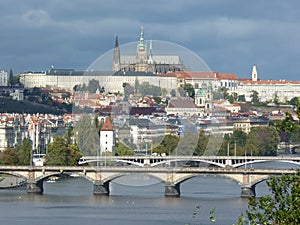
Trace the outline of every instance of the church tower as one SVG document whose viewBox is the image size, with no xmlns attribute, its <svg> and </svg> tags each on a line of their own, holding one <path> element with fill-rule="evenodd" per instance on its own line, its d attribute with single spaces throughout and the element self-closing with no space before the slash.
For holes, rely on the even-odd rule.
<svg viewBox="0 0 300 225">
<path fill-rule="evenodd" d="M 144 36 L 143 26 L 141 29 L 140 38 L 139 42 L 137 46 L 136 59 L 136 71 L 138 71 L 143 72 L 147 70 L 148 59 L 147 54 L 147 47 L 145 43 Z"/>
<path fill-rule="evenodd" d="M 121 67 L 120 56 L 120 50 L 118 40 L 118 36 L 116 36 L 114 51 L 114 56 L 112 70 L 115 71 L 119 71 Z"/>
<path fill-rule="evenodd" d="M 258 77 L 257 79 L 257 72 L 256 65 L 253 65 L 252 70 L 252 81 L 257 81 Z"/>
</svg>

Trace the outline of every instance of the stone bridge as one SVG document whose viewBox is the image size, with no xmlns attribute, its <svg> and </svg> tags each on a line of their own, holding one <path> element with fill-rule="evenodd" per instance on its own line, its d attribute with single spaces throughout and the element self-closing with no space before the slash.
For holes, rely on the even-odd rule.
<svg viewBox="0 0 300 225">
<path fill-rule="evenodd" d="M 241 197 L 247 197 L 250 195 L 255 195 L 255 186 L 259 183 L 267 179 L 272 175 L 275 176 L 285 174 L 293 174 L 297 172 L 292 169 L 274 169 L 232 168 L 216 168 L 208 167 L 204 168 L 198 167 L 144 167 L 122 166 L 101 166 L 97 167 L 91 166 L 67 167 L 57 166 L 52 167 L 48 166 L 41 167 L 23 166 L 0 166 L 0 173 L 20 177 L 26 180 L 28 193 L 44 193 L 43 182 L 51 176 L 67 176 L 71 174 L 75 174 L 91 181 L 94 186 L 94 194 L 99 195 L 108 195 L 110 191 L 109 186 L 110 182 L 119 177 L 134 174 L 139 174 L 156 178 L 165 184 L 165 196 L 172 196 L 176 197 L 180 196 L 180 184 L 194 177 L 204 175 L 217 175 L 229 178 L 237 182 L 241 187 Z"/>
<path fill-rule="evenodd" d="M 281 162 L 288 163 L 300 166 L 300 157 L 293 157 L 287 156 L 283 157 L 275 156 L 215 156 L 85 156 L 80 159 L 79 164 L 83 165 L 83 164 L 99 162 L 103 165 L 110 164 L 115 162 L 119 163 L 135 165 L 140 167 L 147 166 L 155 167 L 168 166 L 175 166 L 178 164 L 181 166 L 185 166 L 187 165 L 192 166 L 196 166 L 200 164 L 200 163 L 205 164 L 208 166 L 212 165 L 213 166 L 222 167 L 220 168 L 231 167 L 236 168 L 249 165 L 250 164 L 265 162 Z"/>
</svg>

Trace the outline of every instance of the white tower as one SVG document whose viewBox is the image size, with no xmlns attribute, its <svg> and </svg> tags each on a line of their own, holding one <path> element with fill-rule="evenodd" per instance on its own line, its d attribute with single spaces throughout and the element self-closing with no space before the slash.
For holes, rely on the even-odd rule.
<svg viewBox="0 0 300 225">
<path fill-rule="evenodd" d="M 253 65 L 252 70 L 252 81 L 257 81 L 257 72 L 256 65 Z"/>
<path fill-rule="evenodd" d="M 109 117 L 106 117 L 103 125 L 100 130 L 100 150 L 101 154 L 105 152 L 111 152 L 113 151 L 114 141 L 114 130 L 110 120 Z"/>
</svg>

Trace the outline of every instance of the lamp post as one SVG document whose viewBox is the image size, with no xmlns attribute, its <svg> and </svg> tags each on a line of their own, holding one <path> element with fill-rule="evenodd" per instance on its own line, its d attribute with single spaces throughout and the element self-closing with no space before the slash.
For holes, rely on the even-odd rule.
<svg viewBox="0 0 300 225">
<path fill-rule="evenodd" d="M 234 141 L 234 154 L 236 157 L 236 141 Z"/>
<path fill-rule="evenodd" d="M 228 140 L 227 147 L 227 155 L 229 158 L 229 142 Z"/>
<path fill-rule="evenodd" d="M 171 166 L 171 157 L 170 152 L 171 148 L 169 148 L 169 169 Z"/>
<path fill-rule="evenodd" d="M 245 159 L 245 170 L 247 167 L 246 154 L 246 148 L 245 150 L 245 157 L 244 155 Z"/>
</svg>

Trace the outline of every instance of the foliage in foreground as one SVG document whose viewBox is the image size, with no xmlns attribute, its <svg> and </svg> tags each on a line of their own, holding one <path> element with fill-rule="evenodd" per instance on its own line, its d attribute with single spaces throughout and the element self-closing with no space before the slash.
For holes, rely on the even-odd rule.
<svg viewBox="0 0 300 225">
<path fill-rule="evenodd" d="M 271 177 L 267 182 L 271 194 L 259 198 L 251 197 L 249 198 L 248 207 L 245 218 L 241 217 L 238 224 L 240 225 L 245 224 L 258 225 L 256 224 L 273 225 L 295 225 L 300 224 L 300 170 L 294 175 L 283 175 L 279 177 Z"/>
<path fill-rule="evenodd" d="M 267 185 L 271 193 L 265 196 L 258 198 L 253 197 L 249 197 L 248 207 L 245 213 L 238 218 L 237 225 L 296 225 L 300 224 L 300 171 L 297 171 L 297 173 L 293 175 L 287 175 L 285 174 L 279 177 L 272 177 L 267 181 Z M 197 221 L 197 215 L 200 209 L 200 206 L 196 206 L 192 216 L 194 223 L 192 224 L 203 224 L 199 221 Z M 214 216 L 215 209 L 213 208 L 210 212 L 209 218 L 211 223 L 215 223 L 216 219 Z M 184 225 L 192 225 L 188 223 Z"/>
</svg>

